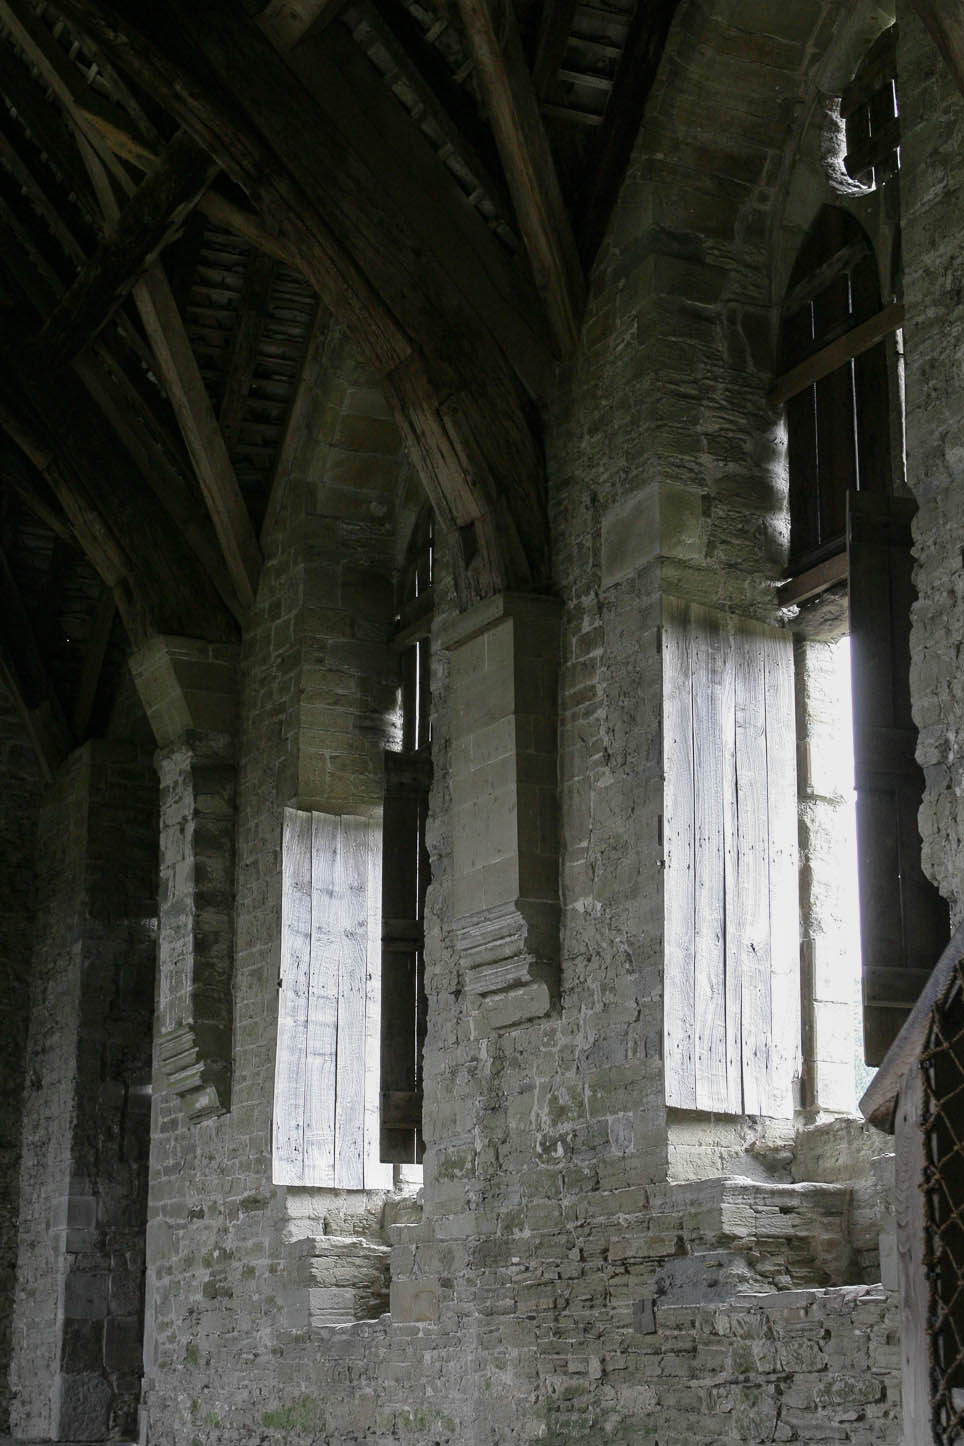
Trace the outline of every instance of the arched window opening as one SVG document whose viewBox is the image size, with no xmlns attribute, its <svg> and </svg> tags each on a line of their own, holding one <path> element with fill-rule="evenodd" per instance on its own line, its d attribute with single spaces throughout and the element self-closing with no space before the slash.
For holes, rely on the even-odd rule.
<svg viewBox="0 0 964 1446">
<path fill-rule="evenodd" d="M 782 318 L 781 357 L 785 371 L 773 394 L 787 403 L 791 581 L 780 592 L 780 602 L 802 604 L 830 587 L 844 588 L 839 631 L 849 631 L 864 1052 L 867 1065 L 879 1064 L 915 1000 L 948 934 L 947 907 L 922 872 L 917 821 L 924 781 L 915 757 L 917 736 L 909 702 L 910 609 L 913 596 L 911 545 L 912 498 L 897 495 L 892 440 L 902 436 L 900 387 L 890 385 L 889 339 L 902 323 L 899 305 L 882 306 L 876 259 L 869 238 L 854 218 L 840 209 L 824 207 L 801 250 L 790 281 Z M 809 1054 L 815 1078 L 821 1073 L 820 943 L 828 931 L 810 880 L 811 918 L 804 918 L 804 940 L 811 939 L 814 1042 Z M 822 772 L 820 766 L 801 772 L 801 820 L 819 792 L 806 781 Z M 805 742 L 822 731 L 804 704 L 798 710 Z M 811 855 L 818 863 L 831 842 L 824 817 L 824 839 L 813 829 Z"/>
<path fill-rule="evenodd" d="M 845 123 L 847 152 L 844 163 L 848 174 L 857 182 L 870 188 L 880 187 L 900 169 L 900 117 L 897 81 L 897 26 L 893 25 L 879 36 L 868 52 L 841 98 L 841 116 Z"/>
<path fill-rule="evenodd" d="M 433 602 L 434 518 L 429 507 L 418 518 L 398 584 L 395 643 L 400 655 L 401 750 L 385 752 L 385 796 L 383 821 L 381 1098 L 380 1158 L 397 1166 L 422 1162 L 423 1049 L 427 1024 L 427 1004 L 424 976 L 424 910 L 430 871 L 426 841 L 426 825 L 431 774 L 431 720 L 430 635 Z"/>
<path fill-rule="evenodd" d="M 785 377 L 801 371 L 812 361 L 816 375 L 787 399 L 787 421 L 790 479 L 791 572 L 801 573 L 845 551 L 847 493 L 854 490 L 887 494 L 892 490 L 890 393 L 885 345 L 882 340 L 855 355 L 848 340 L 858 328 L 875 325 L 882 313 L 877 265 L 869 239 L 858 222 L 842 209 L 825 207 L 801 250 L 784 303 L 781 336 L 781 362 Z"/>
</svg>

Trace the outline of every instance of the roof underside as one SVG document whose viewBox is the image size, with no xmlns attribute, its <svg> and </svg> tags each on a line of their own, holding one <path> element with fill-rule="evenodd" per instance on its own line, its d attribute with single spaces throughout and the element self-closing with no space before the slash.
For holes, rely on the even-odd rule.
<svg viewBox="0 0 964 1446">
<path fill-rule="evenodd" d="M 546 539 L 539 411 L 556 363 L 572 346 L 581 316 L 585 271 L 601 241 L 678 0 L 522 0 L 514 13 L 509 0 L 250 0 L 158 0 L 147 8 L 131 0 L 0 0 L 0 296 L 5 334 L 0 363 L 0 666 L 51 769 L 70 746 L 104 729 L 126 649 L 161 631 L 218 639 L 234 637 L 258 586 L 261 529 L 276 503 L 304 390 L 316 376 L 327 322 L 336 317 L 380 379 L 411 458 L 455 551 L 462 599 L 545 580 Z"/>
</svg>

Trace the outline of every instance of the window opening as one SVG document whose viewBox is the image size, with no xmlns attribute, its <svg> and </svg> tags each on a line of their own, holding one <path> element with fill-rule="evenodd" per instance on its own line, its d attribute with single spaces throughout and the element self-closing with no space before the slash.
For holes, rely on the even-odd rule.
<svg viewBox="0 0 964 1446">
<path fill-rule="evenodd" d="M 431 668 L 430 639 L 434 550 L 433 515 L 428 508 L 418 519 L 400 579 L 395 643 L 400 653 L 400 687 L 401 749 L 385 753 L 385 796 L 383 825 L 382 946 L 381 1159 L 399 1165 L 421 1162 L 424 1148 L 421 1129 L 423 1094 L 422 1061 L 427 1022 L 427 1003 L 424 978 L 424 911 L 430 872 L 426 840 L 426 826 L 431 773 Z"/>
<path fill-rule="evenodd" d="M 868 187 L 877 188 L 898 173 L 900 166 L 900 114 L 897 81 L 897 26 L 893 25 L 880 36 L 870 49 L 841 98 L 841 114 L 845 124 L 847 148 L 844 165 L 851 178 Z"/>
<path fill-rule="evenodd" d="M 894 495 L 891 400 L 900 401 L 889 384 L 887 331 L 881 323 L 867 349 L 859 351 L 847 335 L 869 322 L 880 323 L 899 308 L 882 312 L 876 259 L 868 237 L 855 219 L 840 209 L 825 207 L 800 252 L 785 302 L 782 338 L 784 368 L 796 368 L 819 353 L 814 379 L 786 392 L 790 497 L 790 566 L 796 577 L 781 591 L 781 602 L 800 601 L 831 584 L 848 580 L 847 613 L 850 634 L 865 1059 L 869 1065 L 879 1064 L 915 999 L 947 935 L 947 908 L 921 870 L 917 816 L 923 791 L 909 691 L 909 620 L 913 593 L 910 546 L 914 501 Z"/>
<path fill-rule="evenodd" d="M 847 493 L 852 490 L 890 492 L 891 475 L 889 386 L 885 342 L 881 341 L 856 357 L 845 355 L 839 364 L 791 396 L 786 404 L 790 482 L 791 572 L 802 573 L 845 549 Z M 881 297 L 875 257 L 868 238 L 858 223 L 843 210 L 826 207 L 797 258 L 784 308 L 781 341 L 781 363 L 785 374 L 881 313 Z"/>
</svg>

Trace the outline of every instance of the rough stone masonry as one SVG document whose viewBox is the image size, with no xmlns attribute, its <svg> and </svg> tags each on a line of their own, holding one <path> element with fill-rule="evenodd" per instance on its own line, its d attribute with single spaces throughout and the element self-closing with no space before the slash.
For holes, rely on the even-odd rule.
<svg viewBox="0 0 964 1446">
<path fill-rule="evenodd" d="M 826 651 L 843 630 L 840 599 L 818 615 L 780 606 L 789 548 L 787 432 L 768 396 L 780 368 L 780 315 L 797 259 L 824 207 L 858 221 L 877 260 L 882 300 L 904 299 L 904 328 L 886 341 L 891 390 L 907 410 L 894 491 L 916 499 L 910 685 L 926 787 L 919 821 L 925 871 L 960 919 L 964 469 L 962 436 L 964 101 L 909 0 L 682 0 L 599 258 L 575 357 L 558 370 L 545 420 L 553 597 L 500 596 L 483 615 L 459 610 L 449 554 L 437 548 L 430 629 L 432 784 L 424 842 L 431 869 L 424 928 L 423 1166 L 388 1167 L 364 1188 L 273 1181 L 280 980 L 316 947 L 336 951 L 354 936 L 324 885 L 324 858 L 313 859 L 311 928 L 301 935 L 282 844 L 285 809 L 381 822 L 385 751 L 401 748 L 396 582 L 423 499 L 378 376 L 333 323 L 324 373 L 265 544 L 265 564 L 239 647 L 155 638 L 130 659 L 135 688 L 105 738 L 73 755 L 45 790 L 7 694 L 0 694 L 0 968 L 7 1059 L 1 1097 L 0 1426 L 35 1440 L 139 1441 L 144 1446 L 558 1446 L 904 1442 L 892 1142 L 856 1116 L 856 981 L 844 979 L 836 837 L 846 799 L 811 754 L 835 720 Z M 665 742 L 675 696 L 667 681 L 666 623 L 677 604 L 785 651 L 799 683 L 763 749 L 787 743 L 784 850 L 801 892 L 767 927 L 791 943 L 789 1035 L 775 1009 L 754 1027 L 786 1108 L 668 1105 L 666 1029 L 680 1003 L 668 839 L 684 770 Z M 900 177 L 877 189 L 846 175 L 839 98 L 873 41 L 897 19 L 901 139 Z M 337 996 L 305 972 L 304 1091 L 338 1074 L 316 1039 L 372 1000 Z M 685 1023 L 696 1064 L 719 1004 L 696 968 Z M 688 697 L 726 699 L 726 670 L 693 648 Z M 333 1127 L 377 1139 L 378 1117 L 341 1099 Z M 745 1016 L 779 994 L 765 970 L 744 991 Z M 381 939 L 380 900 L 373 886 L 351 915 Z M 697 795 L 710 766 L 700 754 L 685 773 Z M 697 913 L 707 871 L 686 881 Z"/>
</svg>

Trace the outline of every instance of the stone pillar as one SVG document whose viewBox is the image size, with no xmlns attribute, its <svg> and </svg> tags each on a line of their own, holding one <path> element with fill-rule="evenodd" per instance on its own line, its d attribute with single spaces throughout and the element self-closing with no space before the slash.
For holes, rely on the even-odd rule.
<svg viewBox="0 0 964 1446">
<path fill-rule="evenodd" d="M 131 658 L 132 673 L 159 745 L 156 761 L 160 779 L 160 846 L 158 1050 L 167 1085 L 179 1096 L 190 1119 L 196 1121 L 223 1113 L 230 1103 L 234 924 L 237 651 L 232 645 L 158 636 Z"/>
<path fill-rule="evenodd" d="M 453 881 L 455 922 L 467 990 L 483 998 L 482 1028 L 496 1029 L 547 1014 L 558 997 L 559 914 L 557 790 L 557 699 L 560 605 L 554 598 L 504 593 L 481 604 L 451 622 L 441 640 L 451 654 Z"/>
<path fill-rule="evenodd" d="M 38 910 L 33 959 L 33 993 L 25 1097 L 17 1290 L 15 1303 L 11 1425 L 16 1435 L 77 1442 L 133 1433 L 140 1387 L 155 938 L 156 783 L 148 759 L 133 745 L 93 741 L 71 756 L 52 785 L 41 812 L 38 857 Z"/>
<path fill-rule="evenodd" d="M 28 1031 L 34 896 L 34 851 L 43 782 L 40 766 L 11 695 L 0 681 L 0 775 L 4 780 L 0 798 L 0 1017 L 3 1021 L 4 1046 L 0 1059 L 0 1436 L 9 1429 L 9 1374 L 16 1259 L 24 1073 Z"/>
</svg>

